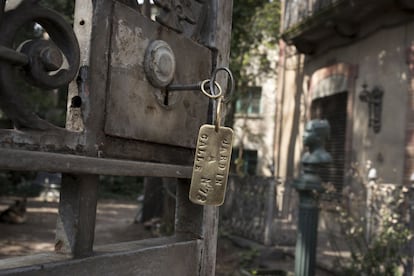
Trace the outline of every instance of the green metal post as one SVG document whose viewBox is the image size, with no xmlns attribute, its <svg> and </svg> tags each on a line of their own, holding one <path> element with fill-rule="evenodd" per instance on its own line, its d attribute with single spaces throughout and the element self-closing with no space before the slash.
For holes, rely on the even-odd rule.
<svg viewBox="0 0 414 276">
<path fill-rule="evenodd" d="M 303 139 L 304 145 L 308 148 L 308 152 L 303 155 L 302 162 L 302 171 L 300 177 L 294 182 L 294 186 L 297 190 L 299 194 L 299 215 L 297 231 L 297 239 L 295 255 L 295 276 L 311 276 L 315 275 L 316 259 L 317 235 L 319 208 L 319 196 L 324 190 L 321 184 L 321 180 L 319 173 L 322 166 L 331 162 L 331 155 L 325 151 L 324 147 L 325 139 L 329 136 L 330 128 L 329 123 L 325 120 L 313 120 L 307 123 Z"/>
</svg>

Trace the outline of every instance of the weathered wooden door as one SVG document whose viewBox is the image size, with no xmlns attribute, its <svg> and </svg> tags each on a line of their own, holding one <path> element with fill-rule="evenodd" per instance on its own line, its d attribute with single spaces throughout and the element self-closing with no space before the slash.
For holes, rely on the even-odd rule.
<svg viewBox="0 0 414 276">
<path fill-rule="evenodd" d="M 49 171 L 63 173 L 54 253 L 5 260 L 0 262 L 0 274 L 39 275 L 214 275 L 218 214 L 217 208 L 194 205 L 187 199 L 197 133 L 200 126 L 209 120 L 209 100 L 197 91 L 169 91 L 167 86 L 192 84 L 209 78 L 214 69 L 228 64 L 232 1 L 208 0 L 154 0 L 157 11 L 156 21 L 151 20 L 148 5 L 140 5 L 137 1 L 93 0 L 76 0 L 73 29 L 61 15 L 42 7 L 41 2 L 28 0 L 13 8 L 7 8 L 11 1 L 0 1 L 0 110 L 13 122 L 14 128 L 0 128 L 0 169 L 16 170 Z M 112 175 L 168 177 L 178 178 L 175 235 L 170 237 L 97 247 L 93 246 L 99 174 Z M 55 89 L 69 83 L 66 128 L 59 127 L 41 118 L 27 104 L 21 82 L 46 89 Z M 41 25 L 48 35 L 17 44 L 17 33 L 22 25 L 33 21 Z M 226 78 L 218 75 L 218 80 L 223 86 Z"/>
</svg>

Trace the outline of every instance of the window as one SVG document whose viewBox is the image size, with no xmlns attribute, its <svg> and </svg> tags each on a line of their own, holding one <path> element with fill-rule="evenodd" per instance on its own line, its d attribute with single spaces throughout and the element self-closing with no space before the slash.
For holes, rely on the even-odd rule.
<svg viewBox="0 0 414 276">
<path fill-rule="evenodd" d="M 261 100 L 261 92 L 262 88 L 260 87 L 249 87 L 245 92 L 241 94 L 239 98 L 236 102 L 236 113 L 247 114 L 259 114 L 261 110 L 261 104 L 260 106 Z"/>
<path fill-rule="evenodd" d="M 236 173 L 242 173 L 245 175 L 256 175 L 256 172 L 258 160 L 258 155 L 256 150 L 249 150 L 243 149 L 242 159 L 238 161 L 239 155 L 239 149 L 235 148 L 234 148 L 232 152 L 232 171 Z"/>
<path fill-rule="evenodd" d="M 324 195 L 324 199 L 329 200 L 340 199 L 344 180 L 345 160 L 346 121 L 347 117 L 347 100 L 348 94 L 345 92 L 339 93 L 329 96 L 316 99 L 312 102 L 311 111 L 311 115 L 312 119 L 326 119 L 330 124 L 331 129 L 329 138 L 325 145 L 326 150 L 332 155 L 332 163 L 328 164 L 321 172 L 322 181 L 332 184 L 335 188 L 335 192 Z"/>
</svg>

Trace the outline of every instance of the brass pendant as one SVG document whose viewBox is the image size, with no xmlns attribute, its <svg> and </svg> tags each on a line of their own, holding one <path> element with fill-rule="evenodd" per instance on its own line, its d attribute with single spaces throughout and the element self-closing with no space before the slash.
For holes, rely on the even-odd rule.
<svg viewBox="0 0 414 276">
<path fill-rule="evenodd" d="M 219 206 L 223 204 L 225 195 L 229 170 L 231 157 L 233 137 L 233 129 L 226 127 L 218 127 L 206 124 L 201 127 L 199 132 L 195 155 L 189 198 L 194 203 L 202 205 L 208 205 Z"/>
</svg>

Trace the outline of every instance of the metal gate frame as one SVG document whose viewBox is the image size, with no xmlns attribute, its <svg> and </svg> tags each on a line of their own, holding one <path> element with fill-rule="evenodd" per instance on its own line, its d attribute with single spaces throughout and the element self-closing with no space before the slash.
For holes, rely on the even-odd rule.
<svg viewBox="0 0 414 276">
<path fill-rule="evenodd" d="M 105 137 L 104 128 L 105 110 L 104 106 L 110 69 L 108 63 L 109 40 L 111 33 L 109 23 L 115 7 L 123 2 L 131 5 L 134 1 L 99 0 L 93 1 L 77 0 L 75 5 L 74 30 L 79 43 L 80 55 L 80 69 L 76 79 L 69 85 L 67 126 L 65 130 L 52 127 L 40 128 L 0 129 L 0 169 L 59 172 L 63 174 L 54 252 L 0 260 L 0 275 L 215 275 L 215 264 L 218 220 L 218 208 L 195 205 L 188 200 L 189 182 L 192 171 L 193 149 L 148 142 L 130 141 L 112 137 Z M 99 174 L 125 176 L 148 176 L 178 178 L 175 226 L 175 236 L 93 247 L 97 199 L 98 178 Z M 232 1 L 208 0 L 197 0 L 198 3 L 203 3 L 208 19 L 200 32 L 199 42 L 211 50 L 212 70 L 217 67 L 228 65 L 229 56 Z M 11 63 L 3 56 L 0 60 L 0 100 L 4 103 L 9 100 L 4 79 L 5 69 Z M 83 126 L 79 126 L 80 107 L 70 102 L 82 93 L 82 100 L 89 112 L 87 116 L 83 115 Z M 3 9 L 0 11 L 0 28 L 7 24 L 3 17 Z M 0 39 L 0 54 L 8 51 Z M 4 8 L 4 0 L 0 6 Z"/>
</svg>

